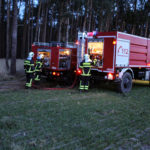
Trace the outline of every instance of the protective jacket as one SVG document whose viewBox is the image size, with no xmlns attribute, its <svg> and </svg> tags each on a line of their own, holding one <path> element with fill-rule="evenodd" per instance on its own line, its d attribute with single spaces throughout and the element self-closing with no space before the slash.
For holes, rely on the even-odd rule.
<svg viewBox="0 0 150 150">
<path fill-rule="evenodd" d="M 83 69 L 82 70 L 82 74 L 80 75 L 85 76 L 91 76 L 91 67 L 92 63 L 90 62 L 85 62 L 85 60 L 83 60 L 80 64 L 79 68 Z"/>
<path fill-rule="evenodd" d="M 93 61 L 94 66 L 96 66 L 97 62 L 97 61 L 96 57 Z"/>
<path fill-rule="evenodd" d="M 35 79 L 33 80 L 38 81 L 40 81 L 41 77 L 42 70 L 43 66 L 43 60 L 41 59 L 37 59 L 36 61 L 35 74 Z"/>
<path fill-rule="evenodd" d="M 41 71 L 42 67 L 43 67 L 43 63 L 42 60 L 38 60 L 37 58 L 36 63 L 35 71 Z"/>
<path fill-rule="evenodd" d="M 34 62 L 32 58 L 31 60 L 27 58 L 24 62 L 24 69 L 26 73 L 34 73 L 35 70 L 33 69 L 35 69 L 34 64 Z"/>
</svg>

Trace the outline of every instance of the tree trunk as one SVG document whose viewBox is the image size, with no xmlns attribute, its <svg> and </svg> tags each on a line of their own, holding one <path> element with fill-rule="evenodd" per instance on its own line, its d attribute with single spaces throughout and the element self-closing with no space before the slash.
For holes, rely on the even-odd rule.
<svg viewBox="0 0 150 150">
<path fill-rule="evenodd" d="M 13 15 L 12 30 L 12 41 L 11 56 L 11 73 L 12 75 L 16 74 L 16 58 L 17 44 L 17 0 L 13 0 Z"/>
<path fill-rule="evenodd" d="M 30 0 L 29 0 L 29 4 L 28 17 L 28 44 L 27 53 L 29 53 L 31 45 L 30 40 L 30 21 L 31 7 Z"/>
<path fill-rule="evenodd" d="M 33 15 L 34 7 L 33 0 L 32 1 L 32 12 L 31 16 L 32 14 L 31 18 L 32 16 L 31 27 L 31 45 L 33 42 Z"/>
<path fill-rule="evenodd" d="M 108 32 L 109 30 L 110 25 L 110 21 L 111 15 L 109 13 L 107 16 L 106 22 L 106 26 L 105 31 Z"/>
<path fill-rule="evenodd" d="M 124 32 L 125 28 L 125 22 L 124 20 L 121 27 L 121 31 Z"/>
<path fill-rule="evenodd" d="M 64 3 L 62 1 L 60 11 L 59 23 L 58 30 L 58 34 L 57 38 L 60 43 L 61 40 L 61 36 L 62 22 L 62 18 L 63 20 L 62 16 L 63 12 L 63 7 Z"/>
<path fill-rule="evenodd" d="M 143 36 L 143 25 L 144 27 L 143 23 L 140 27 L 140 36 Z"/>
<path fill-rule="evenodd" d="M 0 34 L 2 31 L 2 0 L 0 0 Z M 0 59 L 1 57 L 2 53 L 1 55 L 2 47 L 0 44 Z M 3 42 L 1 41 L 2 37 L 0 35 L 0 43 Z"/>
<path fill-rule="evenodd" d="M 136 19 L 137 5 L 137 0 L 134 0 L 134 15 L 132 21 L 133 19 L 133 25 L 131 33 L 134 34 L 135 34 L 136 24 Z"/>
<path fill-rule="evenodd" d="M 52 23 L 53 19 L 51 17 L 51 21 L 50 30 L 49 41 L 53 40 L 52 39 L 53 26 Z"/>
<path fill-rule="evenodd" d="M 39 21 L 41 9 L 42 0 L 40 0 L 39 4 L 38 13 L 38 14 L 36 22 L 36 26 L 35 35 L 34 42 L 37 42 L 38 36 L 39 31 L 38 33 L 39 27 Z"/>
<path fill-rule="evenodd" d="M 91 31 L 93 31 L 97 29 L 96 26 L 94 17 L 92 17 L 92 26 Z"/>
<path fill-rule="evenodd" d="M 135 34 L 135 30 L 136 26 L 134 23 L 132 29 L 131 33 L 134 34 Z"/>
<path fill-rule="evenodd" d="M 61 40 L 61 31 L 62 27 L 61 29 L 62 19 L 60 19 L 58 30 L 58 42 L 62 41 Z"/>
<path fill-rule="evenodd" d="M 66 34 L 66 42 L 69 42 L 69 16 L 67 19 L 67 23 Z"/>
<path fill-rule="evenodd" d="M 86 31 L 86 28 L 87 16 L 85 15 L 83 23 L 83 32 Z"/>
<path fill-rule="evenodd" d="M 102 32 L 103 30 L 103 18 L 101 17 L 99 22 L 99 26 L 98 29 L 99 27 L 99 32 Z"/>
<path fill-rule="evenodd" d="M 70 29 L 71 31 L 70 31 L 71 39 L 70 39 L 71 41 L 74 39 L 72 37 L 73 35 L 76 35 L 76 33 L 75 34 L 73 34 L 73 30 L 75 26 L 76 32 L 78 30 L 78 17 L 74 23 L 74 17 L 72 16 L 71 23 L 68 24 L 71 26 L 71 29 Z M 74 11 L 73 11 L 74 12 Z M 74 13 L 73 14 L 74 14 Z"/>
<path fill-rule="evenodd" d="M 93 1 L 91 0 L 90 1 L 89 6 L 90 4 L 89 9 L 90 7 L 89 18 L 89 23 L 88 30 L 90 33 L 91 29 L 91 25 L 92 21 L 91 23 L 92 15 L 92 7 Z"/>
<path fill-rule="evenodd" d="M 2 0 L 0 0 L 0 23 L 1 25 L 2 13 Z"/>
<path fill-rule="evenodd" d="M 84 17 L 83 28 L 83 33 L 86 29 L 86 16 Z"/>
<path fill-rule="evenodd" d="M 26 1 L 25 8 L 24 21 L 23 35 L 22 46 L 21 52 L 22 50 L 21 54 L 21 58 L 25 59 L 23 58 L 25 58 L 25 54 L 26 42 L 27 28 L 27 11 L 28 5 L 28 1 Z"/>
<path fill-rule="evenodd" d="M 145 31 L 145 37 L 147 37 L 148 31 L 148 16 L 147 18 Z"/>
<path fill-rule="evenodd" d="M 48 5 L 46 5 L 45 16 L 44 14 L 43 24 L 44 22 L 43 27 L 45 28 L 43 28 L 42 41 L 45 42 L 46 42 L 46 35 L 47 25 L 48 11 Z"/>
<path fill-rule="evenodd" d="M 83 32 L 86 31 L 87 27 L 86 29 L 87 19 L 87 8 L 85 8 L 85 14 L 83 24 Z M 89 5 L 89 0 L 88 0 L 87 5 L 88 7 Z"/>
<path fill-rule="evenodd" d="M 10 5 L 11 1 L 9 0 L 7 0 L 7 25 L 6 29 L 7 27 L 6 35 L 7 33 L 6 38 L 6 67 L 8 71 L 9 69 L 9 63 L 8 63 L 10 48 L 10 35 L 9 37 L 10 33 Z"/>
<path fill-rule="evenodd" d="M 5 34 L 6 36 L 5 31 L 5 25 L 4 21 L 5 11 L 5 0 L 0 0 L 0 36 L 1 34 L 0 39 L 0 57 L 4 57 L 4 50 L 5 48 L 4 49 L 5 45 Z"/>
</svg>

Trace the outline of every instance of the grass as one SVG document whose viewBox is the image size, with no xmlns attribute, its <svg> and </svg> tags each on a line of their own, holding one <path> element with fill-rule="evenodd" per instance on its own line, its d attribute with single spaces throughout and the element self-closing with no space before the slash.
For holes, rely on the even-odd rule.
<svg viewBox="0 0 150 150">
<path fill-rule="evenodd" d="M 77 89 L 58 91 L 27 90 L 10 91 L 0 92 L 0 149 L 5 150 L 42 150 L 40 149 L 49 150 L 95 150 L 99 149 L 112 150 L 120 149 L 122 150 L 133 149 L 137 150 L 140 149 L 146 150 L 150 149 L 150 88 L 147 86 L 134 86 L 132 92 L 125 96 L 122 95 L 108 89 L 99 88 L 101 89 L 92 88 L 88 93 L 79 93 Z"/>
</svg>

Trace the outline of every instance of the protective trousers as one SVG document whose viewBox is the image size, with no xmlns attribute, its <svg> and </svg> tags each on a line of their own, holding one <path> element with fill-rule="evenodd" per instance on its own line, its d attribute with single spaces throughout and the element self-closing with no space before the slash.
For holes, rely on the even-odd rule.
<svg viewBox="0 0 150 150">
<path fill-rule="evenodd" d="M 26 73 L 26 86 L 25 84 L 26 88 L 28 88 L 32 87 L 33 75 L 33 73 Z"/>
<path fill-rule="evenodd" d="M 89 88 L 89 84 L 90 76 L 81 76 L 80 79 L 80 84 L 79 89 L 82 90 L 88 90 Z"/>
<path fill-rule="evenodd" d="M 35 71 L 35 79 L 33 80 L 37 81 L 40 81 L 41 75 L 41 71 Z"/>
<path fill-rule="evenodd" d="M 41 60 L 37 60 L 36 62 L 35 73 L 35 79 L 33 80 L 37 81 L 40 81 L 41 77 L 42 63 L 42 61 Z"/>
<path fill-rule="evenodd" d="M 25 87 L 28 88 L 32 87 L 33 75 L 34 77 L 33 73 L 34 75 L 34 63 L 33 59 L 29 60 L 25 60 L 24 65 L 26 76 L 26 82 Z"/>
</svg>

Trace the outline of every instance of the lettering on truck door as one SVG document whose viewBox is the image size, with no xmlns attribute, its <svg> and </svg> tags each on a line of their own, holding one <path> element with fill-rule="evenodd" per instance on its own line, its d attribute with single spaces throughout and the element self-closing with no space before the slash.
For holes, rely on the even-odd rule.
<svg viewBox="0 0 150 150">
<path fill-rule="evenodd" d="M 130 41 L 129 40 L 121 39 L 117 39 L 116 55 L 116 67 L 125 67 L 129 66 L 129 61 L 130 47 Z"/>
</svg>

